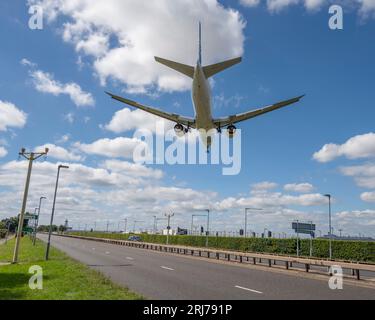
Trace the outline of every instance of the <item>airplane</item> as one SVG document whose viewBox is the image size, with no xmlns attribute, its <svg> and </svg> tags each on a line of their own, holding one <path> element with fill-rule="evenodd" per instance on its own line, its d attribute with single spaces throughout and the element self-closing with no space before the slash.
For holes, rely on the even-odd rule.
<svg viewBox="0 0 375 320">
<path fill-rule="evenodd" d="M 199 23 L 199 55 L 197 63 L 195 67 L 158 57 L 154 57 L 156 61 L 174 70 L 179 72 L 192 79 L 192 98 L 195 114 L 194 118 L 188 117 L 166 112 L 149 106 L 143 105 L 137 102 L 106 92 L 111 98 L 128 105 L 176 123 L 174 129 L 177 136 L 182 136 L 190 131 L 191 128 L 208 132 L 213 129 L 216 129 L 218 133 L 222 133 L 222 128 L 226 127 L 227 132 L 230 138 L 233 138 L 237 129 L 235 124 L 299 102 L 305 96 L 302 95 L 295 98 L 283 101 L 258 109 L 242 113 L 220 118 L 213 118 L 212 113 L 212 102 L 210 90 L 209 78 L 241 62 L 243 57 L 236 58 L 212 65 L 203 66 L 202 61 L 202 30 L 201 23 Z M 207 146 L 207 152 L 212 144 L 212 139 L 210 135 L 201 133 L 202 142 Z"/>
</svg>

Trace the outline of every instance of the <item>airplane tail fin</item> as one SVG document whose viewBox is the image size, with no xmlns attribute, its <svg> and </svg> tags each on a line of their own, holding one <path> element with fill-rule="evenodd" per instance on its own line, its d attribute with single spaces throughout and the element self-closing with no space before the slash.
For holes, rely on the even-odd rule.
<svg viewBox="0 0 375 320">
<path fill-rule="evenodd" d="M 239 57 L 234 59 L 229 60 L 219 63 L 203 67 L 203 70 L 207 79 L 218 73 L 223 71 L 241 62 L 243 58 Z"/>
<path fill-rule="evenodd" d="M 187 65 L 164 59 L 159 57 L 155 57 L 155 60 L 160 63 L 183 74 L 191 78 L 194 78 L 194 67 Z"/>
</svg>

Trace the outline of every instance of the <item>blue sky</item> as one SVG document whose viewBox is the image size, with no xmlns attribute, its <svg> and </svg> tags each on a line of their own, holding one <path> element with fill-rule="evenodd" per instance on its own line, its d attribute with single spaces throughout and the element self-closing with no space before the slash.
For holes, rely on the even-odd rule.
<svg viewBox="0 0 375 320">
<path fill-rule="evenodd" d="M 332 193 L 334 197 L 334 227 L 343 229 L 345 233 L 375 235 L 375 175 L 374 102 L 375 46 L 373 39 L 375 23 L 372 1 L 344 7 L 344 29 L 334 31 L 328 28 L 328 1 L 317 1 L 315 8 L 307 9 L 303 3 L 288 6 L 281 0 L 277 11 L 264 1 L 256 6 L 246 6 L 236 1 L 161 1 L 166 7 L 139 3 L 136 8 L 129 1 L 108 1 L 120 11 L 124 9 L 124 21 L 114 15 L 112 20 L 105 17 L 106 7 L 102 8 L 93 1 L 91 14 L 86 1 L 79 0 L 76 8 L 67 6 L 68 1 L 55 1 L 56 8 L 47 1 L 30 1 L 45 6 L 43 30 L 29 30 L 28 5 L 23 1 L 1 2 L 0 7 L 0 36 L 2 47 L 0 54 L 0 169 L 1 217 L 16 214 L 20 207 L 25 173 L 25 163 L 16 161 L 20 147 L 31 149 L 48 144 L 59 149 L 59 153 L 36 165 L 29 205 L 31 212 L 42 194 L 51 194 L 56 164 L 62 161 L 72 163 L 72 169 L 66 176 L 56 222 L 62 223 L 66 217 L 74 224 L 102 224 L 109 219 L 115 225 L 124 218 L 145 220 L 143 228 L 150 228 L 153 214 L 161 215 L 166 210 L 178 211 L 174 224 L 188 227 L 192 211 L 210 206 L 214 213 L 213 226 L 218 230 L 237 230 L 243 225 L 243 208 L 250 205 L 263 207 L 265 213 L 254 215 L 249 228 L 259 232 L 265 227 L 276 232 L 290 232 L 290 222 L 295 218 L 314 221 L 326 233 L 326 201 L 320 194 Z M 193 116 L 188 80 L 156 64 L 148 58 L 158 54 L 187 63 L 193 63 L 197 57 L 197 23 L 201 19 L 203 23 L 203 60 L 210 64 L 243 53 L 243 63 L 213 78 L 214 117 L 243 112 L 306 93 L 302 102 L 291 107 L 239 124 L 242 131 L 242 172 L 236 176 L 222 176 L 220 166 L 160 166 L 134 167 L 130 158 L 119 155 L 130 146 L 113 143 L 119 137 L 132 138 L 134 130 L 109 130 L 104 128 L 116 116 L 115 112 L 128 107 L 110 100 L 103 92 L 107 90 L 168 111 Z M 164 24 L 146 19 L 164 13 Z M 51 205 L 49 200 L 45 208 L 45 222 Z M 110 142 L 112 155 L 106 157 L 108 146 Z M 337 146 L 321 149 L 331 143 Z M 64 161 L 68 154 L 72 161 Z"/>
</svg>

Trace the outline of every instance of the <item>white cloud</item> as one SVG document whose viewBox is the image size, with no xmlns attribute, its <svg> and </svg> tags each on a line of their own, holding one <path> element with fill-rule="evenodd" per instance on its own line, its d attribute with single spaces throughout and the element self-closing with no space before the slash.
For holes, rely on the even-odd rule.
<svg viewBox="0 0 375 320">
<path fill-rule="evenodd" d="M 18 128 L 22 128 L 26 124 L 27 116 L 23 111 L 19 109 L 13 104 L 9 102 L 5 102 L 0 100 L 0 131 L 7 131 L 7 129 L 11 127 Z"/>
<path fill-rule="evenodd" d="M 120 133 L 133 130 L 140 129 L 146 129 L 155 132 L 156 128 L 156 123 L 159 121 L 164 121 L 164 125 L 166 130 L 172 129 L 174 125 L 171 121 L 162 120 L 158 117 L 153 115 L 137 109 L 132 111 L 128 108 L 125 108 L 116 112 L 110 122 L 104 126 L 105 129 L 116 133 Z"/>
<path fill-rule="evenodd" d="M 163 176 L 163 172 L 160 170 L 155 170 L 142 165 L 129 162 L 125 161 L 113 160 L 106 160 L 102 165 L 102 167 L 112 172 L 127 172 L 127 174 L 137 177 L 150 177 L 156 179 L 161 179 Z"/>
<path fill-rule="evenodd" d="M 363 18 L 367 19 L 367 18 L 371 17 L 375 17 L 375 1 L 373 0 L 358 0 L 358 1 L 361 5 L 359 12 Z"/>
<path fill-rule="evenodd" d="M 21 65 L 26 66 L 33 68 L 37 66 L 36 64 L 25 58 L 24 58 L 20 61 Z"/>
<path fill-rule="evenodd" d="M 373 192 L 365 192 L 361 194 L 361 199 L 366 202 L 375 202 L 375 191 Z"/>
<path fill-rule="evenodd" d="M 375 188 L 375 164 L 371 163 L 355 166 L 340 167 L 340 172 L 346 176 L 354 177 L 354 179 L 356 182 L 358 186 L 365 188 Z"/>
<path fill-rule="evenodd" d="M 290 6 L 295 5 L 302 5 L 309 11 L 316 11 L 320 9 L 324 6 L 328 6 L 334 4 L 344 6 L 346 11 L 357 10 L 360 17 L 366 19 L 371 17 L 375 17 L 375 0 L 347 0 L 343 1 L 329 0 L 261 0 L 240 0 L 239 3 L 247 7 L 254 7 L 258 6 L 262 2 L 266 3 L 268 10 L 273 13 L 279 13 L 284 9 Z"/>
<path fill-rule="evenodd" d="M 254 7 L 259 5 L 260 1 L 261 0 L 240 0 L 240 3 L 245 6 L 250 7 Z"/>
<path fill-rule="evenodd" d="M 29 75 L 33 78 L 33 83 L 36 89 L 37 90 L 44 93 L 48 93 L 52 94 L 56 96 L 64 95 L 68 95 L 73 102 L 77 107 L 90 106 L 94 106 L 95 102 L 94 99 L 90 93 L 83 91 L 79 85 L 73 82 L 64 84 L 58 81 L 54 80 L 54 76 L 44 71 L 38 70 L 31 70 Z"/>
<path fill-rule="evenodd" d="M 75 119 L 75 117 L 73 113 L 67 113 L 69 114 L 64 114 L 63 117 L 64 120 L 71 124 L 73 124 Z"/>
<path fill-rule="evenodd" d="M 313 11 L 321 8 L 323 4 L 326 4 L 327 2 L 327 0 L 304 0 L 306 9 L 311 10 Z"/>
<path fill-rule="evenodd" d="M 0 158 L 5 157 L 8 153 L 6 149 L 4 147 L 0 146 Z"/>
<path fill-rule="evenodd" d="M 107 138 L 98 140 L 90 144 L 75 143 L 75 147 L 80 150 L 88 154 L 94 155 L 98 155 L 106 157 L 121 158 L 132 158 L 134 149 L 138 146 L 143 144 L 146 149 L 147 145 L 143 141 L 133 138 L 118 137 L 114 139 L 109 139 Z"/>
<path fill-rule="evenodd" d="M 351 138 L 341 145 L 333 144 L 332 143 L 324 145 L 318 152 L 314 153 L 313 158 L 317 161 L 322 163 L 331 161 L 339 157 L 343 156 L 350 159 L 355 159 L 375 157 L 375 133 L 370 133 L 356 136 Z"/>
<path fill-rule="evenodd" d="M 84 160 L 84 157 L 80 156 L 73 152 L 69 151 L 64 148 L 57 146 L 53 144 L 45 144 L 45 145 L 35 148 L 35 151 L 42 150 L 46 148 L 49 148 L 48 157 L 68 162 L 79 162 Z"/>
<path fill-rule="evenodd" d="M 298 184 L 294 183 L 295 184 L 287 184 L 284 186 L 284 190 L 293 192 L 304 193 L 308 193 L 313 191 L 314 190 L 314 186 L 312 184 L 308 183 L 302 183 Z"/>
<path fill-rule="evenodd" d="M 251 187 L 253 191 L 264 191 L 277 188 L 278 186 L 278 184 L 273 182 L 265 181 L 263 182 L 257 183 L 252 185 Z"/>
<path fill-rule="evenodd" d="M 213 63 L 241 55 L 243 51 L 244 36 L 243 31 L 245 24 L 239 12 L 233 9 L 226 8 L 216 0 L 188 1 L 165 0 L 153 1 L 144 0 L 132 1 L 115 0 L 99 1 L 78 0 L 74 1 L 64 0 L 55 1 L 45 0 L 29 0 L 30 3 L 42 5 L 50 21 L 58 16 L 62 17 L 63 40 L 73 44 L 78 54 L 93 62 L 93 67 L 104 86 L 109 78 L 125 85 L 125 89 L 129 92 L 144 92 L 156 89 L 163 91 L 188 90 L 191 86 L 191 80 L 167 68 L 157 64 L 154 60 L 154 56 L 160 56 L 188 64 L 195 65 L 198 53 L 197 43 L 198 37 L 198 20 L 203 22 L 203 50 L 205 63 Z"/>
<path fill-rule="evenodd" d="M 294 5 L 299 3 L 299 0 L 267 0 L 267 6 L 269 11 L 274 12 L 278 12 L 287 7 L 291 5 Z"/>
</svg>

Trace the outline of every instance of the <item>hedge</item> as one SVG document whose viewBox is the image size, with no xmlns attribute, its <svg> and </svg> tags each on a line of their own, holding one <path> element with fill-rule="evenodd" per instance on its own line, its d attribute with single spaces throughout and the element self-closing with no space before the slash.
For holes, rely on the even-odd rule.
<svg viewBox="0 0 375 320">
<path fill-rule="evenodd" d="M 209 237 L 209 247 L 214 248 L 246 252 L 267 253 L 287 255 L 297 255 L 297 239 L 252 238 Z M 332 240 L 333 259 L 361 262 L 371 262 L 375 263 L 375 242 L 359 241 L 348 241 Z M 202 236 L 169 236 L 169 244 L 182 245 L 200 247 L 205 247 L 206 237 Z M 313 239 L 313 257 L 320 258 L 328 258 L 329 246 L 329 241 L 325 239 Z M 128 240 L 129 234 L 90 232 L 72 232 L 71 234 L 83 236 L 124 240 Z M 162 235 L 156 235 L 142 234 L 140 236 L 143 242 L 166 244 L 166 236 Z M 300 256 L 304 256 L 308 257 L 310 253 L 310 239 L 300 239 Z"/>
<path fill-rule="evenodd" d="M 2 239 L 6 237 L 7 232 L 6 228 L 4 231 L 4 229 L 0 229 L 0 239 Z"/>
</svg>

